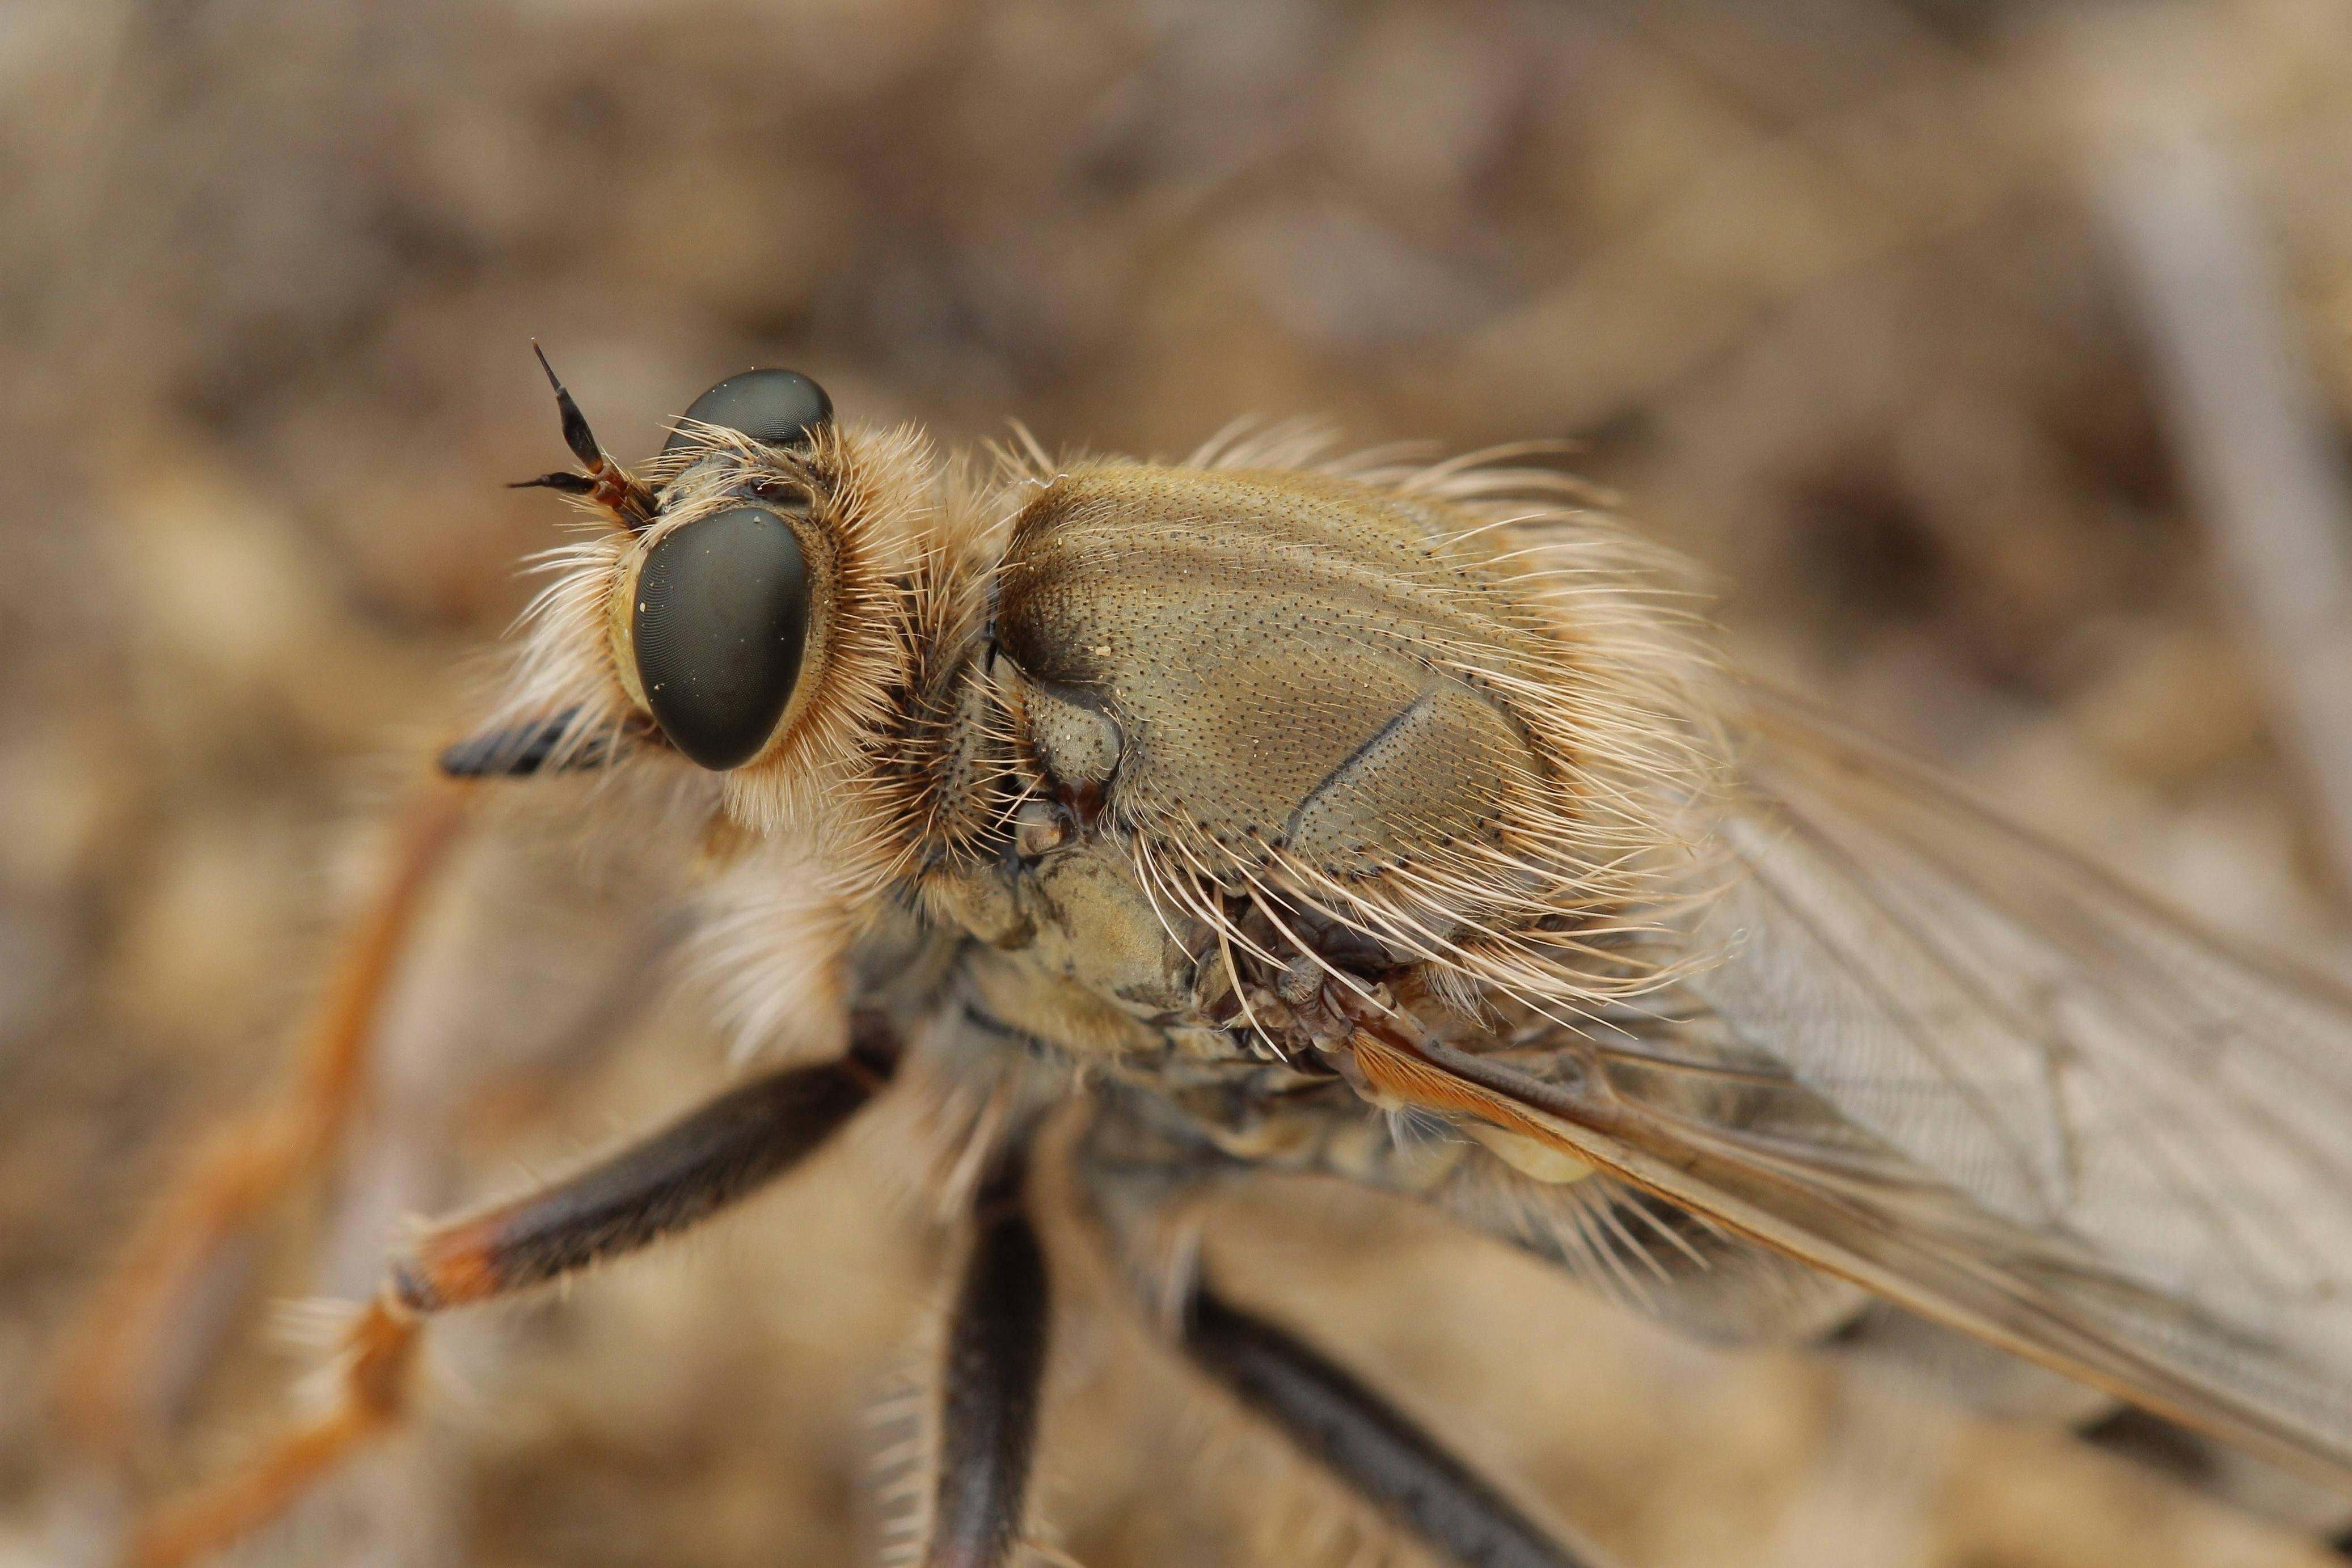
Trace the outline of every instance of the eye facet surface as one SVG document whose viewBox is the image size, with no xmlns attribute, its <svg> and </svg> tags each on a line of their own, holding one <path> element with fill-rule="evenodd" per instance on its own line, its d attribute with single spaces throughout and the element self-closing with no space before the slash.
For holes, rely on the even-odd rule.
<svg viewBox="0 0 2352 1568">
<path fill-rule="evenodd" d="M 639 680 L 653 716 L 669 740 L 690 759 L 714 771 L 736 768 L 761 751 L 790 701 L 803 662 L 810 612 L 808 571 L 801 546 L 790 524 L 769 509 L 746 505 L 686 524 L 661 538 L 652 548 L 638 576 L 631 624 Z"/>
<path fill-rule="evenodd" d="M 827 393 L 809 377 L 789 370 L 765 369 L 748 371 L 722 380 L 698 397 L 686 412 L 685 419 L 737 430 L 761 442 L 774 445 L 803 445 L 815 430 L 833 422 L 833 407 Z M 667 454 L 690 440 L 682 429 L 674 429 L 663 446 Z"/>
</svg>

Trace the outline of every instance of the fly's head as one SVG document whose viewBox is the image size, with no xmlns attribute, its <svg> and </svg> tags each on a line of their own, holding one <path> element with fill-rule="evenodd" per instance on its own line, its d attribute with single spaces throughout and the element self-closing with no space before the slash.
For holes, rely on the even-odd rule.
<svg viewBox="0 0 2352 1568">
<path fill-rule="evenodd" d="M 712 777 L 728 820 L 757 836 L 839 824 L 858 793 L 843 788 L 887 727 L 921 634 L 908 598 L 923 553 L 918 521 L 929 508 L 937 468 L 919 434 L 843 424 L 816 382 L 793 371 L 758 370 L 721 380 L 690 405 L 657 455 L 632 472 L 604 453 L 551 369 L 564 434 L 581 469 L 523 482 L 575 497 L 594 520 L 586 537 L 542 558 L 555 579 L 533 603 L 514 682 L 489 727 L 444 756 L 445 769 L 462 775 L 510 775 L 617 765 Z"/>
</svg>

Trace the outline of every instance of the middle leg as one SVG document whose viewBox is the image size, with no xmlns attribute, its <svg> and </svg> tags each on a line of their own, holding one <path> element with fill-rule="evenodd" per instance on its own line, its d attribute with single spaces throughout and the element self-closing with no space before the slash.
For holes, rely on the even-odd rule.
<svg viewBox="0 0 2352 1568">
<path fill-rule="evenodd" d="M 1043 1250 L 1026 1208 L 1026 1152 L 1017 1145 L 1003 1154 L 976 1196 L 971 1247 L 950 1311 L 938 1410 L 937 1448 L 921 1562 L 924 1568 L 1003 1568 L 1022 1547 L 1050 1315 L 1049 1282 Z"/>
</svg>

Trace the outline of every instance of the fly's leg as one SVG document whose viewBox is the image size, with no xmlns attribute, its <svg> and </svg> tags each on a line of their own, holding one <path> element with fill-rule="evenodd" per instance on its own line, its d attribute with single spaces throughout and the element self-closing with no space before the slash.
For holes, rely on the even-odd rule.
<svg viewBox="0 0 2352 1568">
<path fill-rule="evenodd" d="M 1292 1333 L 1228 1301 L 1202 1279 L 1190 1246 L 1181 1249 L 1174 1261 L 1147 1239 L 1165 1232 L 1164 1222 L 1219 1183 L 1248 1176 L 1251 1166 L 1211 1148 L 1181 1141 L 1111 1104 L 1101 1112 L 1079 1145 L 1074 1197 L 1083 1226 L 1148 1322 L 1158 1327 L 1174 1319 L 1175 1337 L 1188 1362 L 1381 1516 L 1466 1568 L 1609 1568 L 1608 1560 L 1580 1542 L 1572 1546 L 1529 1517 L 1491 1482 L 1348 1371 Z"/>
<path fill-rule="evenodd" d="M 269 1519 L 345 1455 L 396 1421 L 405 1404 L 406 1375 L 424 1319 L 435 1312 L 493 1298 L 567 1275 L 688 1228 L 781 1175 L 825 1142 L 881 1089 L 896 1070 L 898 1048 L 878 1022 L 861 1019 L 849 1053 L 837 1062 L 776 1071 L 727 1092 L 666 1127 L 565 1180 L 431 1229 L 393 1267 L 384 1289 L 349 1333 L 337 1402 L 325 1413 L 290 1431 L 239 1472 L 163 1513 L 138 1535 L 131 1558 L 141 1568 L 168 1568 L 207 1553 Z"/>
<path fill-rule="evenodd" d="M 222 1130 L 175 1177 L 99 1297 L 65 1363 L 59 1397 L 68 1427 L 86 1452 L 110 1463 L 120 1458 L 134 1437 L 161 1342 L 206 1266 L 257 1216 L 332 1158 L 349 1130 L 367 1072 L 368 1052 L 389 986 L 435 876 L 459 841 L 474 792 L 468 785 L 438 779 L 416 792 L 399 824 L 391 872 L 363 921 L 345 943 L 308 1032 L 298 1077 L 283 1102 Z"/>
<path fill-rule="evenodd" d="M 1043 1249 L 1025 1206 L 1025 1156 L 1017 1148 L 1001 1160 L 976 1194 L 971 1246 L 951 1306 L 935 1413 L 936 1444 L 919 1562 L 927 1568 L 1002 1568 L 1024 1545 L 1028 1490 L 1047 1350 L 1050 1291 Z"/>
<path fill-rule="evenodd" d="M 1601 1560 L 1583 1550 L 1570 1551 L 1515 1507 L 1498 1490 L 1349 1373 L 1287 1332 L 1234 1306 L 1202 1283 L 1196 1286 L 1187 1308 L 1181 1343 L 1191 1361 L 1379 1511 L 1468 1568 L 1601 1568 Z"/>
</svg>

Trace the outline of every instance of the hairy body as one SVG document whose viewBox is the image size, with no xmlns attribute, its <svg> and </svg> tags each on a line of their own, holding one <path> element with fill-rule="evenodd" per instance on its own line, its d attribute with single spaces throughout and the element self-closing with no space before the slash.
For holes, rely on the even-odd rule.
<svg viewBox="0 0 2352 1568">
<path fill-rule="evenodd" d="M 1179 465 L 1000 454 L 941 463 L 917 433 L 845 427 L 806 378 L 759 371 L 713 388 L 651 465 L 622 471 L 558 389 L 581 476 L 549 476 L 603 518 L 589 540 L 559 552 L 500 714 L 444 762 L 465 777 L 604 769 L 604 831 L 646 810 L 698 821 L 718 873 L 702 949 L 747 1040 L 801 1061 L 577 1178 L 427 1235 L 359 1334 L 353 1401 L 383 1410 L 418 1315 L 530 1283 L 676 1228 L 791 1165 L 894 1082 L 918 1079 L 939 1099 L 942 1203 L 972 1215 L 973 1248 L 952 1320 L 929 1557 L 1002 1563 L 1020 1542 L 1046 1287 L 1024 1208 L 1033 1134 L 1058 1107 L 1084 1123 L 1066 1147 L 1094 1236 L 1152 1298 L 1193 1301 L 1180 1335 L 1200 1364 L 1433 1543 L 1477 1563 L 1578 1562 L 1329 1364 L 1166 1270 L 1159 1235 L 1209 1185 L 1270 1170 L 1332 1175 L 1427 1201 L 1710 1338 L 1973 1339 L 2080 1385 L 2077 1420 L 2125 1401 L 2234 1448 L 2305 1523 L 2333 1523 L 2352 1480 L 2351 999 L 2215 940 L 1806 711 L 1714 674 L 1668 563 L 1580 507 L 1573 483 L 1508 457 L 1425 465 L 1324 457 L 1298 434 L 1218 441 Z"/>
</svg>

